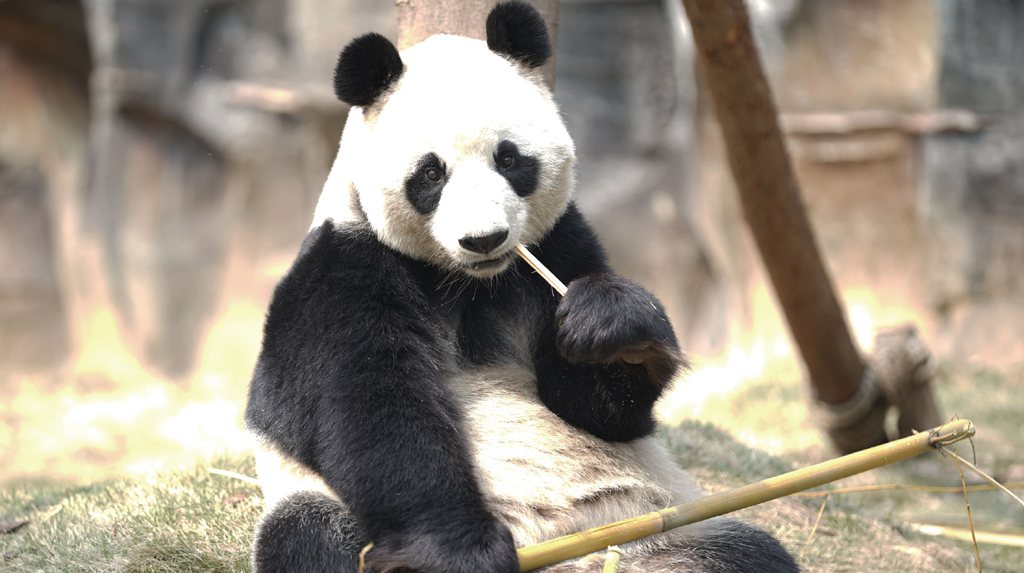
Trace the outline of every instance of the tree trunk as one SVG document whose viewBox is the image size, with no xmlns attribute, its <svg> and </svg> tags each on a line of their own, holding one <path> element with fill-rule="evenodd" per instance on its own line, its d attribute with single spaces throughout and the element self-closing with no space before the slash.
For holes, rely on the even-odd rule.
<svg viewBox="0 0 1024 573">
<path fill-rule="evenodd" d="M 754 44 L 743 0 L 682 0 L 693 29 L 701 70 L 726 142 L 728 158 L 740 195 L 745 215 L 794 338 L 807 367 L 816 399 L 821 403 L 825 428 L 840 451 L 849 452 L 886 442 L 883 424 L 887 405 L 871 371 L 867 369 L 849 333 L 844 314 L 836 298 L 807 217 L 777 121 L 777 111 Z"/>
<path fill-rule="evenodd" d="M 501 0 L 397 0 L 399 26 L 398 49 L 402 50 L 418 43 L 433 35 L 440 34 L 450 34 L 485 40 L 485 24 L 487 16 L 493 8 Z M 558 0 L 531 0 L 530 2 L 543 16 L 547 24 L 553 50 L 557 45 L 558 21 Z M 548 85 L 554 89 L 555 55 L 542 67 Z"/>
</svg>

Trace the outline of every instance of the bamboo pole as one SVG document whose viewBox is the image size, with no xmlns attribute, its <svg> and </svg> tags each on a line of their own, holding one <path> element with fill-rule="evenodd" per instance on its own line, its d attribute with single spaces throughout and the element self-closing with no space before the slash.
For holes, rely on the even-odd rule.
<svg viewBox="0 0 1024 573">
<path fill-rule="evenodd" d="M 973 436 L 975 432 L 973 425 L 969 420 L 957 420 L 918 434 L 725 492 L 705 497 L 695 501 L 518 549 L 520 572 L 529 571 L 621 544 L 759 504 L 916 456 L 926 452 Z"/>
</svg>

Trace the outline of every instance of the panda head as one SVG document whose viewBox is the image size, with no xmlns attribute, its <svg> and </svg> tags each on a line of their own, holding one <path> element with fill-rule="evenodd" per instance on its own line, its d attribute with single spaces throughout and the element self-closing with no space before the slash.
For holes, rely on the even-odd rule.
<svg viewBox="0 0 1024 573">
<path fill-rule="evenodd" d="M 543 238 L 563 213 L 573 193 L 575 150 L 539 68 L 551 56 L 551 46 L 541 14 L 523 1 L 497 5 L 487 19 L 487 42 L 447 35 L 434 36 L 400 53 L 385 37 L 372 33 L 353 40 L 342 52 L 335 73 L 335 90 L 338 97 L 353 106 L 342 136 L 339 153 L 319 203 L 314 224 L 330 218 L 337 224 L 366 221 L 385 244 L 408 256 L 483 279 L 507 269 L 516 243 L 532 244 Z"/>
</svg>

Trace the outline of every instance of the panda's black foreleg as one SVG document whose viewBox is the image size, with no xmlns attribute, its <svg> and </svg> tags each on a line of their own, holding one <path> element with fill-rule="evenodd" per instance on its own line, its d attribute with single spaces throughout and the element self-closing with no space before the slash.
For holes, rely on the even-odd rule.
<svg viewBox="0 0 1024 573">
<path fill-rule="evenodd" d="M 642 286 L 609 272 L 595 272 L 572 281 L 568 291 L 558 306 L 555 317 L 557 322 L 556 346 L 563 357 L 573 363 L 642 364 L 650 384 L 662 389 L 668 383 L 685 360 L 681 353 L 671 324 L 660 302 Z"/>
<path fill-rule="evenodd" d="M 537 247 L 538 258 L 552 271 L 569 284 L 567 293 L 561 300 L 551 299 L 551 290 L 545 285 L 536 291 L 537 303 L 551 308 L 551 319 L 541 322 L 533 352 L 540 397 L 549 408 L 567 422 L 608 441 L 628 441 L 651 433 L 654 428 L 653 405 L 679 368 L 686 364 L 664 309 L 654 296 L 642 287 L 612 273 L 598 239 L 575 206 L 571 204 L 551 232 Z"/>
<path fill-rule="evenodd" d="M 358 554 L 367 542 L 358 534 L 353 516 L 343 505 L 318 492 L 300 492 L 280 501 L 263 516 L 257 527 L 253 548 L 253 561 L 255 573 L 287 573 L 301 571 L 307 573 L 350 573 L 358 570 Z"/>
<path fill-rule="evenodd" d="M 572 281 L 565 296 L 559 303 L 552 323 L 543 331 L 535 354 L 540 397 L 550 409 L 568 422 L 608 441 L 627 441 L 650 433 L 654 428 L 653 405 L 672 378 L 685 361 L 663 307 L 651 294 L 640 286 L 610 272 L 595 272 Z"/>
<path fill-rule="evenodd" d="M 420 267 L 385 247 L 374 235 L 363 230 L 339 230 L 327 223 L 310 233 L 295 264 L 276 289 L 266 322 L 263 346 L 250 387 L 245 423 L 250 431 L 321 478 L 355 516 L 362 534 L 375 545 L 367 555 L 368 569 L 463 573 L 514 573 L 519 567 L 511 532 L 487 510 L 459 424 L 459 413 L 444 382 L 451 350 L 444 341 L 454 339 L 443 316 L 428 302 L 413 273 Z"/>
</svg>

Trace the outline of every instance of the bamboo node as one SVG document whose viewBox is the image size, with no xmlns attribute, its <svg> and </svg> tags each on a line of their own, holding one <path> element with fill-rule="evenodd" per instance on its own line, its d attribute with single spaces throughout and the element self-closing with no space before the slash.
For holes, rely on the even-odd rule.
<svg viewBox="0 0 1024 573">
<path fill-rule="evenodd" d="M 602 571 L 602 573 L 618 573 L 620 560 L 622 554 L 620 549 L 617 545 L 612 545 L 607 548 L 604 564 Z"/>
<path fill-rule="evenodd" d="M 964 421 L 967 423 L 961 428 L 954 427 L 952 431 L 948 433 L 939 435 L 938 431 L 947 427 L 949 425 L 934 428 L 929 431 L 929 440 L 933 447 L 941 451 L 943 447 L 968 437 L 973 437 L 975 433 L 975 428 L 970 421 Z"/>
</svg>

